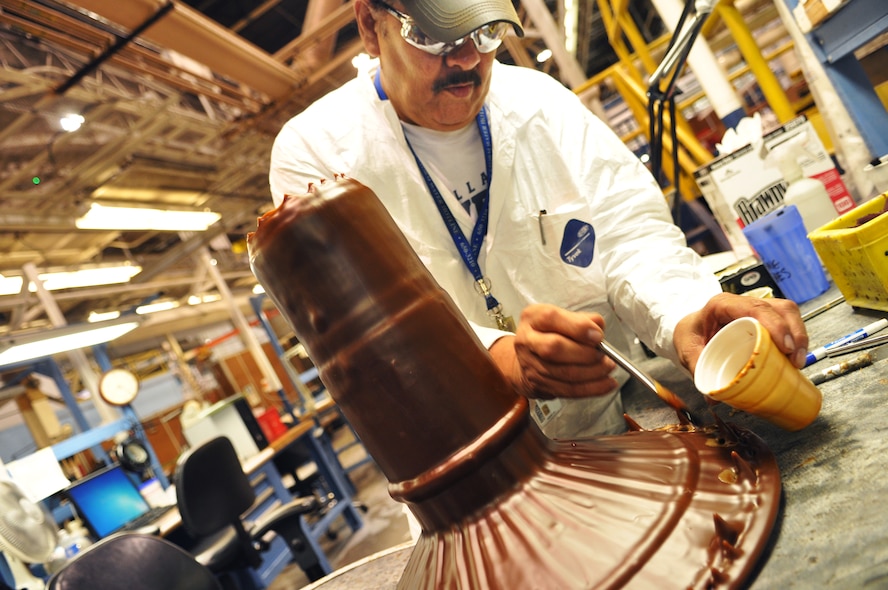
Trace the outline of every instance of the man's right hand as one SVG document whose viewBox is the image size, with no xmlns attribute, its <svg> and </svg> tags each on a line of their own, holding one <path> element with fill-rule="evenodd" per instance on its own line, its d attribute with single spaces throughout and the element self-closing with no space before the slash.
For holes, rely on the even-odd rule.
<svg viewBox="0 0 888 590">
<path fill-rule="evenodd" d="M 552 305 L 536 304 L 524 309 L 515 335 L 500 338 L 489 349 L 496 364 L 521 394 L 533 398 L 546 398 L 557 397 L 574 398 L 605 395 L 619 386 L 610 375 L 617 365 L 599 350 L 598 346 L 603 339 L 604 320 L 599 314 L 568 311 Z"/>
</svg>

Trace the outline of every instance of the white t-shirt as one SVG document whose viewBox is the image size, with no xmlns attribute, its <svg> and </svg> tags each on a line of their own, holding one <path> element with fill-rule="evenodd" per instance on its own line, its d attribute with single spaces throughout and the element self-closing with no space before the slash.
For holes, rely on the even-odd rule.
<svg viewBox="0 0 888 590">
<path fill-rule="evenodd" d="M 424 166 L 432 175 L 442 178 L 448 184 L 446 192 L 441 193 L 452 214 L 471 218 L 473 226 L 477 218 L 477 202 L 472 199 L 486 192 L 489 186 L 481 138 L 476 123 L 473 122 L 462 129 L 455 131 L 437 131 L 402 122 L 406 138 Z"/>
<path fill-rule="evenodd" d="M 441 192 L 443 199 L 453 215 L 459 217 L 470 217 L 473 228 L 478 216 L 478 203 L 472 197 L 486 199 L 490 180 L 486 168 L 483 143 L 476 122 L 456 131 L 439 131 L 421 127 L 401 121 L 408 142 L 428 172 L 445 183 L 447 190 Z M 564 424 L 558 424 L 558 420 L 569 423 L 568 432 L 575 432 L 596 423 L 596 430 L 607 432 L 620 432 L 624 427 L 621 401 L 617 395 L 611 398 L 593 399 L 578 402 L 574 401 L 569 415 L 561 416 L 564 402 L 558 399 L 546 400 L 533 400 L 531 404 L 531 416 L 547 434 L 557 435 Z M 556 429 L 551 431 L 547 427 L 551 422 Z M 619 381 L 625 381 L 625 375 Z"/>
</svg>

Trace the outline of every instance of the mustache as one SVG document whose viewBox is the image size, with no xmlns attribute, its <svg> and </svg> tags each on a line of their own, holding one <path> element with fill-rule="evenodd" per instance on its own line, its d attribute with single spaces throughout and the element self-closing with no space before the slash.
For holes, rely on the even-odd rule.
<svg viewBox="0 0 888 590">
<path fill-rule="evenodd" d="M 443 91 L 447 86 L 460 85 L 470 83 L 476 86 L 480 86 L 481 82 L 480 75 L 474 70 L 467 70 L 469 71 L 460 70 L 448 74 L 442 78 L 436 80 L 433 86 L 433 92 L 437 93 Z"/>
</svg>

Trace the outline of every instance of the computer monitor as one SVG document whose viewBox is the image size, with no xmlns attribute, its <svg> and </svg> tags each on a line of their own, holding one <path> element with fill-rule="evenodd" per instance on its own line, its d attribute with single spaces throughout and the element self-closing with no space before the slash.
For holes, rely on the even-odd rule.
<svg viewBox="0 0 888 590">
<path fill-rule="evenodd" d="M 150 506 L 140 493 L 136 485 L 117 463 L 91 474 L 68 487 L 64 493 L 74 506 L 77 514 L 95 539 L 100 539 L 122 528 L 130 522 L 146 513 L 150 510 Z"/>
</svg>

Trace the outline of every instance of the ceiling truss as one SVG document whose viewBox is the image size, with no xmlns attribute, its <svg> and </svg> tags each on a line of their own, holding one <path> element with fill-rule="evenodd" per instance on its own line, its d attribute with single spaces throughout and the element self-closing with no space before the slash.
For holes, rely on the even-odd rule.
<svg viewBox="0 0 888 590">
<path fill-rule="evenodd" d="M 162 297 L 183 301 L 213 285 L 200 270 L 199 250 L 209 245 L 232 293 L 243 300 L 254 283 L 242 241 L 271 203 L 267 180 L 269 156 L 273 138 L 285 121 L 315 100 L 354 76 L 353 58 L 363 49 L 355 31 L 352 2 L 311 0 L 301 15 L 303 29 L 280 41 L 274 53 L 266 52 L 239 35 L 284 8 L 281 0 L 247 3 L 252 9 L 226 28 L 179 0 L 80 0 L 72 5 L 55 0 L 0 0 L 0 275 L 23 276 L 23 266 L 73 269 L 96 263 L 131 262 L 144 268 L 128 285 L 52 292 L 69 324 L 85 320 L 90 311 L 131 307 L 146 299 Z M 223 218 L 205 234 L 186 236 L 164 232 L 80 231 L 74 227 L 74 219 L 95 199 L 119 203 L 207 209 L 222 213 Z M 37 297 L 27 291 L 0 297 L 0 335 L 46 328 L 51 324 Z M 527 34 L 523 39 L 509 36 L 499 56 L 501 60 L 560 74 L 557 64 L 538 65 L 533 58 L 550 40 L 540 32 L 552 27 L 535 27 L 525 2 L 518 6 Z M 153 347 L 176 327 L 174 315 L 169 324 L 152 320 L 153 331 L 141 328 L 123 339 Z M 86 117 L 82 127 L 71 134 L 60 129 L 58 119 L 70 111 Z M 544 6 L 542 0 L 532 0 L 535 14 Z"/>
</svg>

